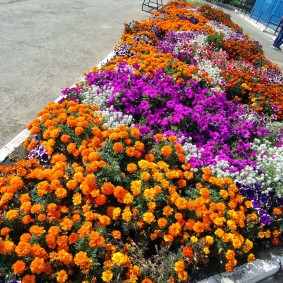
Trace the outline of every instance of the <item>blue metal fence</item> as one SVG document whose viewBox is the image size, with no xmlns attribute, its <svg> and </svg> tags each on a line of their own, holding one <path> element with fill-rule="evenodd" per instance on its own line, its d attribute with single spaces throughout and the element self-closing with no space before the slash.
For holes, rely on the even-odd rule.
<svg viewBox="0 0 283 283">
<path fill-rule="evenodd" d="M 250 15 L 250 17 L 270 28 L 274 30 L 276 32 L 280 23 L 281 19 L 283 16 L 283 0 L 257 0 L 254 5 Z"/>
</svg>

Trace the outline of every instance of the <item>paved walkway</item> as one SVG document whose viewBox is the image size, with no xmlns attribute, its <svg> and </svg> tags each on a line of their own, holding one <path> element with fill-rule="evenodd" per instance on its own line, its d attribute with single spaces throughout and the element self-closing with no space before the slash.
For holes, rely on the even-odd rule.
<svg viewBox="0 0 283 283">
<path fill-rule="evenodd" d="M 113 49 L 123 32 L 123 24 L 132 20 L 140 20 L 149 16 L 149 14 L 141 11 L 142 0 L 59 0 L 0 0 L 0 95 L 1 99 L 0 108 L 0 149 L 25 128 L 27 123 L 36 117 L 37 112 L 43 108 L 47 103 L 59 97 L 61 89 L 72 85 L 77 77 L 97 64 L 107 56 Z M 255 26 L 252 21 L 248 21 L 248 15 L 244 18 L 238 13 L 226 6 L 225 11 L 231 14 L 232 20 L 244 28 L 244 30 L 261 43 L 268 58 L 278 63 L 283 70 L 283 53 L 270 48 L 274 38 L 272 35 L 262 32 L 259 25 Z"/>
<path fill-rule="evenodd" d="M 141 11 L 141 0 L 50 0 L 0 0 L 0 120 L 0 149 L 25 128 L 27 123 L 36 117 L 37 113 L 46 105 L 60 96 L 61 89 L 73 85 L 77 77 L 97 64 L 107 56 L 113 49 L 123 32 L 125 23 L 134 20 L 140 20 L 148 17 L 148 13 Z"/>
</svg>

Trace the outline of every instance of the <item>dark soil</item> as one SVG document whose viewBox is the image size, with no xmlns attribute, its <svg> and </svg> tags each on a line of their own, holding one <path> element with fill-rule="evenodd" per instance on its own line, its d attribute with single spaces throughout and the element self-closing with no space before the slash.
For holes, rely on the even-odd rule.
<svg viewBox="0 0 283 283">
<path fill-rule="evenodd" d="M 22 145 L 21 145 L 14 149 L 14 150 L 11 154 L 6 157 L 4 161 L 0 162 L 0 165 L 5 166 L 10 166 L 14 164 L 17 161 L 25 158 L 26 154 L 26 152 L 22 147 Z"/>
</svg>

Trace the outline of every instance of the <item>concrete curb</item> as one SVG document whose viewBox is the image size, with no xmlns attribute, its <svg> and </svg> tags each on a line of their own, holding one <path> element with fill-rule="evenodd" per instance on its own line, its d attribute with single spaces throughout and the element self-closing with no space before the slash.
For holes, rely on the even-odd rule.
<svg viewBox="0 0 283 283">
<path fill-rule="evenodd" d="M 14 150 L 16 148 L 21 145 L 24 141 L 30 134 L 28 130 L 26 129 L 25 129 L 22 131 L 8 143 L 3 147 L 0 150 L 0 163 L 4 161 Z M 96 67 L 100 68 L 103 65 L 109 61 L 114 55 L 114 51 L 113 51 L 107 55 L 101 62 L 96 65 Z M 61 96 L 54 101 L 56 102 L 61 101 L 59 100 L 63 97 Z M 74 87 L 75 85 L 71 86 Z"/>
</svg>

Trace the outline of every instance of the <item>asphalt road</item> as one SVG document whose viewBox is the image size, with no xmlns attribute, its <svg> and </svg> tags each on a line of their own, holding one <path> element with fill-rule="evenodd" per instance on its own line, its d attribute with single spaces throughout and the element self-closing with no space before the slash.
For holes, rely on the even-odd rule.
<svg viewBox="0 0 283 283">
<path fill-rule="evenodd" d="M 124 30 L 124 23 L 147 18 L 149 14 L 141 11 L 142 0 L 136 0 L 46 0 L 0 0 L 0 149 L 26 127 L 27 123 L 36 117 L 36 115 L 45 105 L 59 97 L 61 89 L 71 86 L 82 73 L 89 70 L 105 58 L 113 49 Z"/>
</svg>

